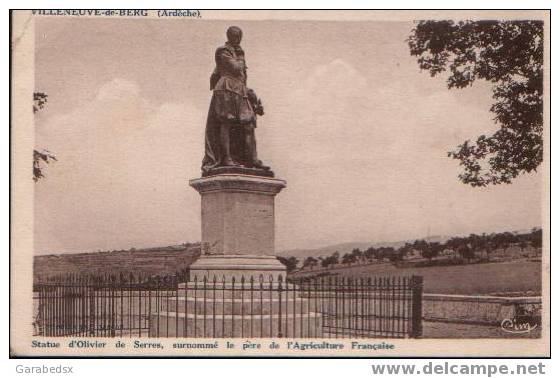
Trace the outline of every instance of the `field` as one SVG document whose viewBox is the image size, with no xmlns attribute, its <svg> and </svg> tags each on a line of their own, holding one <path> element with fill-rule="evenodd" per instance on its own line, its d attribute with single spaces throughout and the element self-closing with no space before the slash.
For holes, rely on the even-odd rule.
<svg viewBox="0 0 560 378">
<path fill-rule="evenodd" d="M 541 262 L 522 260 L 517 260 L 508 262 L 475 264 L 436 267 L 406 268 L 398 268 L 388 263 L 330 269 L 329 272 L 336 273 L 340 276 L 365 277 L 372 276 L 397 276 L 420 275 L 424 277 L 424 293 L 451 294 L 464 294 L 468 295 L 513 292 L 541 292 Z"/>
</svg>

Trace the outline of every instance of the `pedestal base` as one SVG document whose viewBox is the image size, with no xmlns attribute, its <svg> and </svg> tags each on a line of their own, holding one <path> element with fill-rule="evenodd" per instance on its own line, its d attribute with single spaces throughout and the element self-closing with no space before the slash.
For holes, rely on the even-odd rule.
<svg viewBox="0 0 560 378">
<path fill-rule="evenodd" d="M 253 176 L 270 177 L 274 177 L 274 172 L 268 169 L 254 168 L 250 168 L 238 166 L 223 166 L 221 167 L 216 167 L 202 173 L 202 177 L 206 177 L 227 174 L 240 174 Z"/>
<path fill-rule="evenodd" d="M 321 314 L 317 313 L 279 315 L 199 315 L 169 312 L 163 312 L 151 318 L 150 337 L 154 338 L 165 337 L 206 338 L 296 338 L 321 338 L 323 334 L 322 328 L 323 320 Z"/>
<path fill-rule="evenodd" d="M 171 293 L 157 304 L 158 310 L 150 317 L 150 337 L 225 338 L 274 338 L 279 337 L 302 338 L 319 338 L 323 336 L 325 319 L 321 313 L 322 303 L 315 298 L 309 298 L 309 288 L 302 287 L 282 281 L 270 280 L 244 281 L 202 280 L 193 280 L 191 275 L 191 281 L 179 284 L 178 290 Z"/>
<path fill-rule="evenodd" d="M 267 281 L 272 277 L 275 282 L 280 278 L 285 281 L 286 275 L 286 268 L 276 257 L 272 256 L 238 255 L 203 255 L 189 267 L 190 271 L 190 279 L 191 283 L 196 277 L 200 283 L 205 277 L 208 282 L 212 282 L 215 276 L 218 282 L 231 282 L 234 277 L 237 283 L 243 278 L 248 282 L 252 276 L 256 282 L 261 276 Z"/>
</svg>

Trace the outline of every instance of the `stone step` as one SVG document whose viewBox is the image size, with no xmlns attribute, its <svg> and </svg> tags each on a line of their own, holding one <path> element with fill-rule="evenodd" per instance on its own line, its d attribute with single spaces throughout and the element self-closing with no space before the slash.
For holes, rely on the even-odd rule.
<svg viewBox="0 0 560 378">
<path fill-rule="evenodd" d="M 214 282 L 213 280 L 208 280 L 205 282 L 201 280 L 196 281 L 192 280 L 188 282 L 178 284 L 179 289 L 202 289 L 205 283 L 207 288 L 211 288 L 231 290 L 239 290 L 241 289 L 250 290 L 251 286 L 251 282 L 248 279 L 243 282 L 237 281 L 236 282 L 226 281 L 225 282 L 219 279 Z M 265 290 L 277 290 L 282 289 L 282 291 L 293 290 L 298 290 L 300 286 L 293 284 L 284 282 L 280 283 L 277 281 L 270 281 L 265 279 L 265 280 L 261 282 L 257 280 L 254 280 L 252 285 L 254 290 L 260 290 L 261 286 Z"/>
<path fill-rule="evenodd" d="M 150 337 L 197 337 L 201 338 L 242 337 L 262 338 L 279 337 L 315 338 L 321 337 L 322 325 L 322 319 L 321 314 L 311 313 L 301 316 L 296 314 L 296 316 L 262 315 L 246 316 L 234 315 L 224 316 L 220 315 L 208 316 L 169 312 L 165 312 L 151 317 Z"/>
<path fill-rule="evenodd" d="M 186 289 L 186 294 L 184 288 L 179 288 L 177 295 L 179 297 L 186 297 L 227 298 L 234 298 L 238 299 L 242 298 L 246 299 L 251 298 L 251 294 L 254 300 L 260 299 L 262 294 L 263 299 L 280 298 L 284 300 L 287 298 L 298 298 L 305 293 L 299 291 L 297 287 L 292 285 L 290 289 L 271 288 L 266 286 L 262 288 L 256 286 L 251 289 L 248 285 L 241 289 L 241 286 L 229 287 L 223 287 L 220 285 L 212 286 L 208 285 L 207 288 L 201 285 L 199 286 Z"/>
<path fill-rule="evenodd" d="M 244 314 L 266 315 L 278 313 L 281 309 L 283 313 L 290 313 L 307 314 L 314 306 L 310 301 L 299 298 L 279 301 L 278 298 L 265 298 L 262 299 L 254 297 L 252 302 L 250 298 L 238 299 L 226 298 L 196 298 L 189 297 L 185 298 L 170 298 L 169 301 L 162 301 L 160 309 L 164 311 L 168 309 L 171 311 L 186 312 L 190 314 L 196 313 L 201 314 L 205 313 L 208 314 L 233 314 L 237 315 Z"/>
</svg>

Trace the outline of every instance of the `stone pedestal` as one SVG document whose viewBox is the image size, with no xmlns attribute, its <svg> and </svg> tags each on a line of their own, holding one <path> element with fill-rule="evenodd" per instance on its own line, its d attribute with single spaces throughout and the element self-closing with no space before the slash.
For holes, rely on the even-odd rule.
<svg viewBox="0 0 560 378">
<path fill-rule="evenodd" d="M 186 337 L 319 337 L 322 325 L 322 316 L 307 298 L 302 297 L 297 287 L 286 282 L 286 268 L 274 255 L 274 198 L 286 185 L 285 181 L 268 177 L 234 173 L 225 173 L 191 180 L 190 185 L 200 193 L 202 225 L 201 257 L 189 267 L 189 281 L 181 284 L 174 296 L 162 303 L 157 313 L 151 319 L 150 333 L 152 337 L 167 336 Z"/>
<path fill-rule="evenodd" d="M 263 177 L 239 174 L 220 174 L 218 175 L 191 180 L 190 185 L 200 193 L 201 199 L 202 255 L 190 268 L 190 277 L 213 279 L 214 275 L 220 280 L 223 276 L 228 279 L 255 276 L 273 276 L 275 280 L 280 276 L 285 277 L 286 268 L 274 256 L 274 198 L 286 185 L 285 181 L 268 177 Z"/>
<path fill-rule="evenodd" d="M 191 180 L 189 184 L 201 194 L 201 207 L 202 251 L 203 255 L 256 255 L 261 256 L 274 255 L 274 200 L 276 195 L 286 186 L 286 182 L 278 179 L 237 174 L 223 174 Z"/>
</svg>

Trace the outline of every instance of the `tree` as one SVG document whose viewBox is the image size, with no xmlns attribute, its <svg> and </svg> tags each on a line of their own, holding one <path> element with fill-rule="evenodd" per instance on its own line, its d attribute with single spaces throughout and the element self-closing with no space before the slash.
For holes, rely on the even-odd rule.
<svg viewBox="0 0 560 378">
<path fill-rule="evenodd" d="M 339 259 L 340 255 L 338 251 L 335 251 L 331 256 L 323 257 L 319 257 L 320 265 L 324 268 L 328 268 L 334 265 L 340 264 L 339 263 Z"/>
<path fill-rule="evenodd" d="M 531 246 L 536 249 L 538 248 L 542 248 L 542 229 L 533 229 L 530 235 L 529 235 Z"/>
<path fill-rule="evenodd" d="M 335 265 L 339 264 L 339 260 L 340 254 L 338 251 L 335 251 L 331 256 L 331 265 Z"/>
<path fill-rule="evenodd" d="M 402 256 L 404 260 L 404 257 L 412 253 L 413 251 L 413 247 L 411 243 L 406 242 L 405 245 L 400 247 L 399 250 L 399 252 Z"/>
<path fill-rule="evenodd" d="M 467 244 L 470 250 L 472 251 L 473 257 L 476 255 L 476 252 L 482 250 L 484 246 L 481 236 L 476 234 L 470 234 L 467 238 Z"/>
<path fill-rule="evenodd" d="M 42 162 L 48 164 L 52 161 L 56 161 L 57 160 L 55 156 L 47 150 L 43 150 L 40 152 L 36 150 L 33 150 L 33 179 L 36 183 L 40 178 L 44 177 L 43 171 L 43 167 L 41 165 Z"/>
<path fill-rule="evenodd" d="M 44 108 L 44 107 L 47 102 L 48 96 L 46 93 L 40 92 L 34 92 L 33 95 L 33 101 L 34 99 L 33 108 L 33 112 L 35 113 Z"/>
<path fill-rule="evenodd" d="M 446 248 L 453 250 L 456 255 L 460 254 L 459 253 L 459 249 L 461 248 L 469 242 L 466 238 L 458 237 L 452 237 L 452 238 L 448 240 L 445 244 Z"/>
<path fill-rule="evenodd" d="M 363 254 L 366 259 L 371 262 L 374 258 L 375 260 L 375 248 L 371 247 L 370 247 L 366 249 Z"/>
<path fill-rule="evenodd" d="M 381 254 L 383 259 L 387 259 L 390 261 L 394 261 L 395 249 L 392 247 L 381 247 L 380 250 L 381 250 Z"/>
<path fill-rule="evenodd" d="M 364 254 L 359 248 L 356 248 L 352 250 L 351 254 L 353 257 L 354 262 L 360 261 L 363 260 Z"/>
<path fill-rule="evenodd" d="M 52 161 L 57 161 L 56 157 L 49 151 L 44 149 L 40 151 L 33 149 L 33 179 L 36 183 L 40 178 L 44 177 L 43 171 L 42 162 L 48 164 Z M 44 93 L 40 92 L 35 92 L 33 95 L 34 102 L 33 105 L 33 113 L 37 113 L 39 110 L 43 109 L 47 101 L 48 95 Z"/>
<path fill-rule="evenodd" d="M 459 254 L 463 259 L 467 259 L 470 262 L 471 259 L 475 257 L 474 251 L 473 248 L 470 247 L 469 244 L 463 244 L 463 245 L 459 247 L 457 251 Z"/>
<path fill-rule="evenodd" d="M 342 263 L 345 264 L 350 265 L 356 261 L 355 255 L 354 255 L 350 253 L 347 253 L 343 255 L 342 259 Z"/>
<path fill-rule="evenodd" d="M 474 143 L 468 140 L 447 155 L 459 161 L 464 170 L 459 176 L 461 181 L 474 187 L 492 184 L 511 183 L 520 173 L 536 171 L 543 159 L 543 21 L 529 21 L 419 21 L 408 40 L 411 55 L 416 57 L 421 70 L 428 70 L 433 77 L 449 69 L 450 75 L 447 79 L 448 88 L 464 88 L 471 85 L 479 78 L 493 83 L 493 97 L 495 101 L 490 110 L 494 115 L 494 121 L 501 126 L 492 136 L 480 135 Z"/>
<path fill-rule="evenodd" d="M 395 250 L 394 248 L 390 247 L 391 249 L 388 257 L 391 262 L 395 262 L 402 261 L 407 252 L 405 247 L 400 247 L 399 249 Z"/>
<path fill-rule="evenodd" d="M 378 260 L 380 263 L 384 258 L 384 249 L 382 248 L 376 248 L 373 253 L 374 256 L 376 260 Z"/>
<path fill-rule="evenodd" d="M 511 232 L 504 232 L 500 234 L 498 234 L 498 238 L 499 242 L 501 248 L 503 248 L 503 252 L 506 253 L 508 248 L 513 244 L 517 242 L 519 237 L 515 234 Z"/>
<path fill-rule="evenodd" d="M 336 253 L 332 255 L 325 258 L 321 258 L 321 266 L 325 268 L 328 268 L 334 265 L 338 264 L 338 252 L 334 252 Z"/>
<path fill-rule="evenodd" d="M 289 273 L 293 271 L 297 268 L 298 260 L 297 258 L 292 256 L 293 257 L 284 258 L 286 257 L 279 256 L 278 259 L 281 263 L 285 265 L 287 269 L 288 274 Z"/>
<path fill-rule="evenodd" d="M 439 253 L 443 250 L 444 246 L 441 243 L 437 242 L 432 242 L 424 244 L 424 247 L 420 250 L 423 258 L 426 258 L 431 261 L 434 257 L 437 257 Z"/>
<path fill-rule="evenodd" d="M 426 251 L 427 251 L 429 247 L 427 242 L 424 240 L 416 240 L 412 243 L 412 247 L 411 248 L 416 251 L 419 251 L 421 256 L 425 258 Z"/>
<path fill-rule="evenodd" d="M 484 236 L 484 248 L 486 255 L 486 260 L 489 260 L 490 254 L 495 251 L 501 248 L 503 248 L 502 247 L 504 243 L 502 239 L 501 234 L 496 234 L 492 233 L 494 234 L 488 235 L 483 234 Z"/>
<path fill-rule="evenodd" d="M 318 265 L 318 261 L 315 257 L 309 256 L 304 260 L 302 268 L 306 268 L 307 267 L 312 268 Z"/>
</svg>

